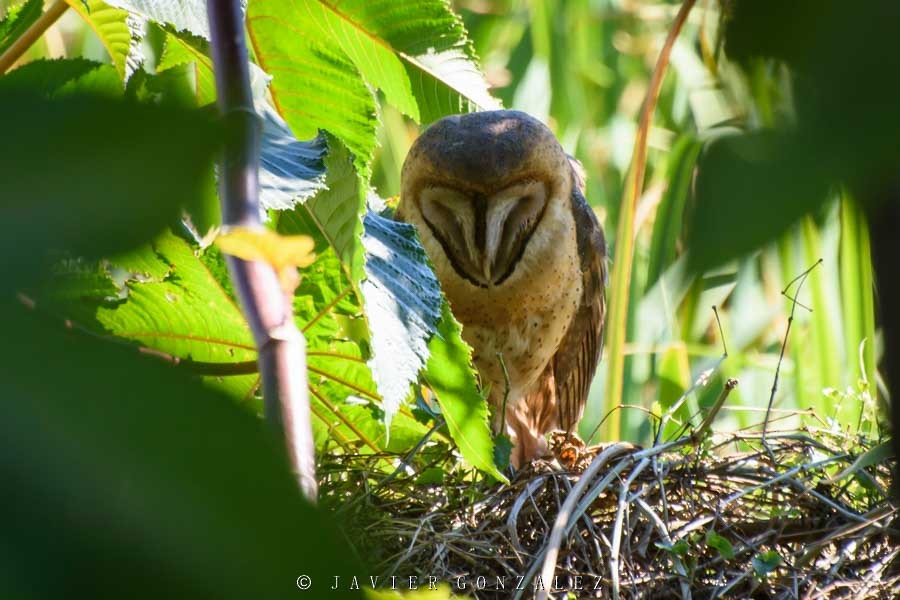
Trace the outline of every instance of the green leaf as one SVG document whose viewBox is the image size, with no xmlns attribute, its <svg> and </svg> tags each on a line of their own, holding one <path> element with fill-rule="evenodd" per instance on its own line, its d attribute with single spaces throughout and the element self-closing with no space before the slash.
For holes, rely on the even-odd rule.
<svg viewBox="0 0 900 600">
<path fill-rule="evenodd" d="M 366 176 L 374 147 L 375 118 L 374 100 L 366 84 L 383 90 L 388 101 L 415 119 L 426 123 L 443 115 L 500 106 L 487 92 L 487 85 L 476 65 L 474 54 L 461 21 L 442 0 L 423 0 L 401 3 L 385 0 L 370 2 L 355 0 L 339 3 L 317 0 L 300 4 L 278 0 L 260 0 L 249 5 L 248 28 L 257 61 L 264 70 L 274 75 L 272 93 L 276 106 L 298 137 L 310 137 L 317 129 L 324 128 L 342 140 L 355 155 L 357 168 Z"/>
<path fill-rule="evenodd" d="M 365 270 L 367 277 L 362 283 L 361 288 L 365 303 L 365 311 L 371 334 L 372 357 L 369 364 L 381 395 L 386 422 L 389 423 L 401 404 L 409 397 L 411 384 L 416 382 L 429 357 L 428 342 L 435 334 L 441 317 L 442 295 L 440 285 L 416 236 L 415 228 L 410 225 L 389 220 L 370 212 L 365 215 L 363 242 L 366 254 Z"/>
<path fill-rule="evenodd" d="M 0 280 L 6 281 L 5 273 L 26 264 L 35 266 L 34 275 L 49 249 L 64 249 L 80 255 L 97 256 L 118 252 L 154 235 L 179 218 L 183 205 L 201 191 L 203 174 L 209 171 L 219 145 L 220 131 L 202 113 L 157 106 L 147 106 L 115 99 L 90 97 L 72 94 L 56 99 L 10 92 L 0 95 L 0 130 L 7 139 L 16 139 L 16 144 L 0 144 L 0 181 L 4 182 L 0 202 L 3 225 L 10 233 L 0 238 L 0 253 L 7 258 L 0 264 Z M 40 252 L 23 253 L 21 238 L 28 231 Z"/>
<path fill-rule="evenodd" d="M 17 493 L 0 495 L 0 507 L 6 520 L 0 545 L 4 563 L 0 586 L 10 598 L 48 598 L 72 596 L 105 597 L 113 590 L 129 589 L 129 598 L 151 599 L 172 597 L 213 598 L 284 597 L 301 574 L 311 578 L 312 589 L 329 596 L 334 576 L 361 572 L 330 518 L 301 498 L 281 443 L 259 419 L 172 368 L 121 350 L 115 345 L 72 334 L 59 324 L 38 318 L 19 305 L 4 300 L 0 308 L 0 396 L 0 478 Z M 28 253 L 40 250 L 26 228 L 20 241 Z M 52 577 L 41 577 L 49 563 L 62 566 Z M 31 232 L 40 229 L 40 223 L 32 221 Z"/>
<path fill-rule="evenodd" d="M 752 558 L 751 563 L 755 572 L 760 578 L 764 578 L 775 570 L 782 562 L 781 556 L 775 550 L 768 550 L 757 554 Z"/>
<path fill-rule="evenodd" d="M 695 166 L 702 146 L 693 136 L 683 136 L 674 146 L 668 159 L 666 179 L 668 184 L 656 212 L 650 247 L 645 291 L 650 290 L 663 273 L 675 260 L 678 254 L 677 244 L 682 234 L 682 221 L 689 194 Z"/>
<path fill-rule="evenodd" d="M 3 54 L 38 18 L 42 14 L 43 0 L 27 0 L 22 3 L 10 8 L 4 19 L 0 23 L 0 54 Z"/>
<path fill-rule="evenodd" d="M 127 80 L 133 71 L 135 64 L 139 64 L 133 56 L 129 64 L 129 54 L 135 46 L 132 44 L 133 36 L 140 40 L 139 32 L 127 22 L 129 15 L 128 11 L 113 7 L 101 0 L 66 0 L 70 7 L 80 15 L 95 33 L 109 54 L 112 62 L 122 80 Z"/>
<path fill-rule="evenodd" d="M 477 59 L 461 18 L 453 13 L 448 3 L 441 0 L 416 0 L 400 3 L 389 0 L 353 0 L 341 2 L 318 0 L 324 7 L 370 37 L 374 43 L 385 46 L 397 54 L 405 67 L 419 111 L 419 122 L 428 123 L 446 115 L 483 109 L 501 108 L 499 102 L 489 94 L 487 84 L 477 64 Z M 379 79 L 372 79 L 363 71 L 364 75 L 371 85 L 381 87 Z M 402 111 L 402 106 L 395 104 Z"/>
<path fill-rule="evenodd" d="M 734 553 L 732 545 L 727 538 L 719 535 L 714 530 L 708 530 L 706 537 L 706 544 L 710 547 L 716 549 L 721 557 L 725 560 L 730 560 L 734 559 Z"/>
<path fill-rule="evenodd" d="M 714 141 L 705 151 L 699 163 L 696 187 L 696 205 L 691 215 L 689 264 L 695 270 L 704 271 L 751 252 L 779 236 L 804 215 L 821 206 L 825 202 L 828 182 L 818 171 L 823 168 L 807 152 L 802 157 L 803 148 L 788 136 L 773 132 L 760 132 L 744 135 L 723 136 Z"/>
<path fill-rule="evenodd" d="M 300 5 L 260 0 L 252 3 L 248 10 L 247 27 L 257 63 L 267 72 L 274 76 L 270 89 L 275 106 L 298 138 L 307 138 L 315 136 L 319 129 L 325 129 L 339 138 L 355 156 L 355 163 L 359 171 L 366 174 L 375 146 L 375 101 L 371 91 L 359 76 L 352 62 L 331 38 L 312 34 Z"/>
<path fill-rule="evenodd" d="M 843 194 L 840 203 L 840 230 L 839 257 L 842 321 L 845 332 L 845 348 L 846 364 L 850 366 L 851 380 L 863 381 L 869 395 L 874 395 L 876 375 L 874 283 L 868 224 L 861 207 L 848 194 Z M 863 428 L 875 427 L 876 423 L 864 419 Z"/>
<path fill-rule="evenodd" d="M 87 93 L 106 96 L 110 98 L 121 98 L 123 94 L 121 81 L 115 69 L 111 66 L 80 58 L 69 59 L 37 60 L 21 66 L 0 78 L 0 91 L 16 91 L 39 94 L 49 97 L 60 97 L 70 94 L 83 94 Z"/>
<path fill-rule="evenodd" d="M 212 66 L 212 61 L 209 55 L 209 45 L 206 40 L 183 32 L 177 34 L 167 31 L 163 52 L 157 67 L 157 72 L 162 73 L 179 66 L 189 65 L 193 72 L 194 86 L 197 106 L 204 106 L 215 101 L 216 95 L 215 81 Z"/>
<path fill-rule="evenodd" d="M 469 463 L 500 481 L 506 482 L 507 478 L 496 468 L 494 461 L 494 446 L 489 426 L 487 402 L 479 390 L 475 373 L 471 366 L 471 350 L 461 337 L 461 327 L 450 312 L 449 304 L 445 301 L 442 308 L 442 318 L 438 327 L 438 333 L 429 343 L 430 356 L 424 378 L 435 394 L 451 435 L 463 456 Z"/>
<path fill-rule="evenodd" d="M 259 177 L 260 193 L 260 202 L 263 209 L 272 209 L 283 210 L 292 208 L 296 203 L 310 197 L 325 187 L 325 168 L 323 158 L 327 149 L 325 136 L 321 134 L 307 141 L 298 141 L 283 119 L 268 103 L 263 101 L 257 104 L 257 111 L 261 114 L 263 121 L 263 135 L 261 148 Z"/>
<path fill-rule="evenodd" d="M 209 28 L 206 10 L 206 3 L 201 0 L 111 0 L 107 3 L 113 6 L 124 9 L 161 24 L 170 24 L 178 31 L 185 31 L 205 39 L 209 39 Z M 241 3 L 246 5 L 246 0 Z"/>
<path fill-rule="evenodd" d="M 262 120 L 263 132 L 260 160 L 259 183 L 260 202 L 263 209 L 288 210 L 298 202 L 311 196 L 324 187 L 324 168 L 323 157 L 327 148 L 326 141 L 323 135 L 316 135 L 308 141 L 299 141 L 282 118 L 265 97 L 267 79 L 254 90 L 256 108 Z M 189 67 L 193 72 L 197 106 L 202 106 L 215 101 L 215 84 L 207 41 L 189 34 L 167 32 L 164 51 L 157 71 L 168 72 L 178 67 Z M 268 78 L 260 69 L 256 68 L 251 72 L 261 78 Z"/>
<path fill-rule="evenodd" d="M 893 454 L 893 449 L 890 442 L 884 442 L 866 451 L 861 455 L 850 465 L 843 470 L 838 474 L 831 478 L 830 482 L 835 483 L 846 477 L 870 466 L 885 463 Z"/>
<path fill-rule="evenodd" d="M 256 352 L 252 337 L 243 315 L 232 298 L 187 241 L 168 231 L 146 246 L 111 260 L 109 264 L 93 267 L 73 260 L 57 269 L 53 280 L 46 288 L 40 299 L 57 314 L 96 331 L 112 335 L 178 358 L 207 363 L 223 364 L 254 361 Z M 227 391 L 237 400 L 249 397 L 256 380 L 255 374 L 238 376 L 206 378 L 213 386 Z M 92 271 L 98 287 L 89 293 L 82 292 L 79 303 L 71 301 L 74 284 L 82 286 L 86 271 Z M 119 295 L 110 301 L 108 286 L 111 280 L 117 284 Z"/>
</svg>

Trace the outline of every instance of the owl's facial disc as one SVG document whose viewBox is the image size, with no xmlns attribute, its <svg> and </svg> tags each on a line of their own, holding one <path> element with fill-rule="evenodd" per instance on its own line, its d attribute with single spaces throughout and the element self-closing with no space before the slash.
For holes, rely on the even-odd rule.
<svg viewBox="0 0 900 600">
<path fill-rule="evenodd" d="M 425 221 L 443 248 L 454 268 L 460 276 L 481 287 L 499 285 L 510 275 L 521 258 L 547 204 L 545 183 L 537 181 L 528 181 L 510 186 L 489 196 L 466 193 L 448 187 L 431 187 L 423 189 L 420 195 L 420 206 Z"/>
</svg>

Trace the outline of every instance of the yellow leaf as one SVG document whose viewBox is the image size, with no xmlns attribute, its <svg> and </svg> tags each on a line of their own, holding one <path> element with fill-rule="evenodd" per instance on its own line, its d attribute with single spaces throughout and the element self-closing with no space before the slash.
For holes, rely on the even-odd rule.
<svg viewBox="0 0 900 600">
<path fill-rule="evenodd" d="M 315 242 L 311 237 L 303 235 L 285 236 L 264 228 L 254 229 L 243 227 L 236 227 L 219 234 L 215 241 L 216 246 L 223 252 L 245 260 L 260 260 L 271 264 L 278 274 L 283 288 L 289 292 L 299 283 L 295 267 L 306 267 L 313 263 L 316 257 L 313 251 Z"/>
<path fill-rule="evenodd" d="M 230 229 L 226 232 L 219 234 L 216 239 L 216 245 L 224 252 L 246 260 L 264 260 L 279 269 L 285 266 L 307 267 L 315 261 L 314 246 L 314 241 L 311 237 L 303 235 L 291 236 L 282 236 L 277 233 L 267 229 L 254 229 L 240 227 Z"/>
</svg>

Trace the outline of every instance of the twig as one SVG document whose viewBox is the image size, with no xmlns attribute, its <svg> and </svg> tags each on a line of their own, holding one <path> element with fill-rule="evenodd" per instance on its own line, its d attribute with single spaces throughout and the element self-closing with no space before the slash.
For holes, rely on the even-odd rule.
<svg viewBox="0 0 900 600">
<path fill-rule="evenodd" d="M 698 428 L 691 436 L 696 442 L 701 440 L 710 427 L 731 391 L 738 385 L 738 379 L 731 378 L 726 381 L 725 386 L 717 399 L 707 414 L 704 420 Z"/>
<path fill-rule="evenodd" d="M 0 57 L 0 74 L 4 73 L 18 61 L 21 57 L 41 36 L 51 26 L 65 13 L 69 6 L 64 0 L 56 0 L 14 43 Z"/>
<path fill-rule="evenodd" d="M 306 372 L 305 340 L 294 322 L 291 298 L 281 287 L 273 265 L 260 261 L 245 261 L 229 255 L 227 261 L 233 283 L 254 337 L 257 348 L 267 422 L 283 437 L 302 492 L 311 502 L 316 500 L 315 460 Z M 242 7 L 238 0 L 208 0 L 207 5 L 211 36 L 211 50 L 215 74 L 218 103 L 228 134 L 219 172 L 219 184 L 224 226 L 261 227 L 258 191 L 258 175 L 261 132 L 261 122 L 254 108 L 250 85 L 248 56 L 244 35 Z"/>
<path fill-rule="evenodd" d="M 649 458 L 644 458 L 635 469 L 633 469 L 628 478 L 620 484 L 619 498 L 618 500 L 616 518 L 614 522 L 611 543 L 612 541 L 612 547 L 609 560 L 611 595 L 614 600 L 618 600 L 619 596 L 619 554 L 621 546 L 623 519 L 627 502 L 628 491 L 635 478 L 652 462 Z M 542 576 L 548 576 L 545 563 L 545 570 Z M 552 572 L 548 574 L 552 576 Z"/>
<path fill-rule="evenodd" d="M 788 285 L 782 290 L 781 294 L 788 297 L 792 302 L 792 306 L 788 321 L 787 326 L 778 361 L 763 426 L 762 443 L 764 447 L 769 448 L 766 444 L 766 434 L 769 422 L 771 409 L 773 405 L 779 379 L 780 372 L 792 324 L 794 319 L 796 308 L 799 305 L 812 312 L 812 309 L 800 304 L 797 299 L 802 287 L 812 270 L 822 263 L 821 257 L 818 261 L 788 283 Z M 787 295 L 788 290 L 799 281 L 796 291 L 793 297 Z"/>
<path fill-rule="evenodd" d="M 713 374 L 717 371 L 728 356 L 727 347 L 723 330 L 717 308 L 714 304 L 712 307 L 718 326 L 720 337 L 722 344 L 723 353 L 713 366 L 701 373 L 695 381 L 666 412 L 665 414 L 661 416 L 658 429 L 654 438 L 654 445 L 659 444 L 666 425 L 673 416 L 692 393 L 698 388 L 706 385 L 710 380 Z M 686 423 L 680 427 L 676 436 L 680 436 L 683 431 L 690 425 Z M 721 408 L 721 404 L 711 412 L 714 419 L 716 412 Z"/>
<path fill-rule="evenodd" d="M 728 357 L 727 347 L 723 329 L 718 311 L 716 305 L 712 305 L 712 309 L 714 313 L 723 347 L 723 353 L 724 357 Z"/>
</svg>

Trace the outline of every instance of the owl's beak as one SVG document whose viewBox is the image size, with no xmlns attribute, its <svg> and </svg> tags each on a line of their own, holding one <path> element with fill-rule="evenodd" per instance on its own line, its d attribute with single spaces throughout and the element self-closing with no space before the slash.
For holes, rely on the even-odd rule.
<svg viewBox="0 0 900 600">
<path fill-rule="evenodd" d="M 485 221 L 485 240 L 482 256 L 482 266 L 485 280 L 490 285 L 499 285 L 510 275 L 523 254 L 527 243 L 531 237 L 544 210 L 546 203 L 543 187 L 530 189 L 526 195 L 517 194 L 495 198 L 486 212 Z"/>
</svg>

